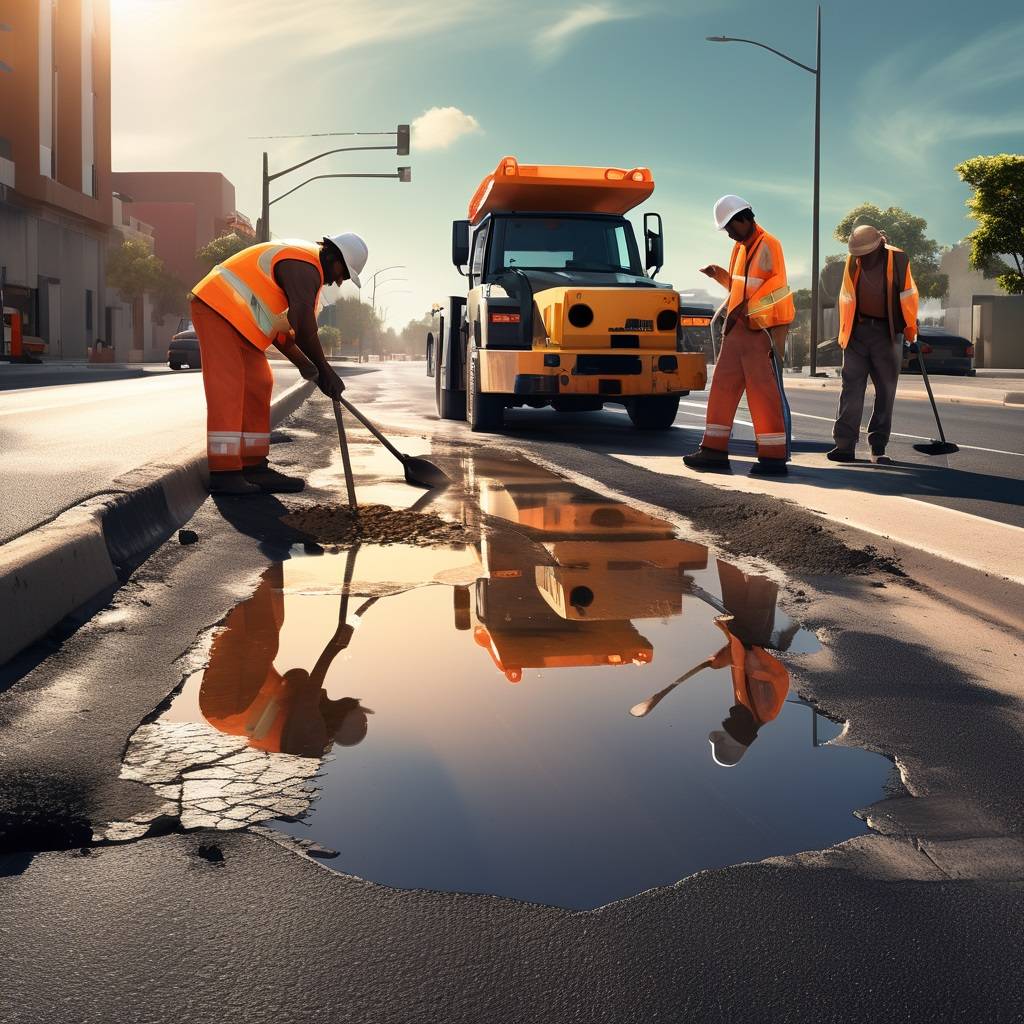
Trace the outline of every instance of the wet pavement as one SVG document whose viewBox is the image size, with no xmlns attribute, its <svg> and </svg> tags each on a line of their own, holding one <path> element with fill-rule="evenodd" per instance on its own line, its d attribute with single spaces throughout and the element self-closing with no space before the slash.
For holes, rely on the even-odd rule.
<svg viewBox="0 0 1024 1024">
<path fill-rule="evenodd" d="M 571 908 L 591 908 L 678 880 L 698 870 L 831 845 L 867 830 L 853 812 L 883 796 L 891 762 L 838 740 L 841 730 L 799 699 L 786 666 L 818 648 L 817 640 L 777 607 L 777 582 L 718 559 L 705 546 L 678 537 L 672 523 L 593 493 L 529 463 L 482 451 L 459 461 L 456 484 L 443 493 L 388 492 L 466 526 L 473 543 L 437 545 L 293 546 L 287 559 L 272 566 L 213 638 L 206 666 L 191 674 L 167 711 L 135 732 L 121 777 L 151 783 L 165 802 L 161 813 L 189 828 L 237 829 L 275 818 L 284 832 L 337 852 L 332 868 L 394 887 L 484 893 Z M 110 824 L 106 838 L 131 838 L 149 827 L 144 820 Z M 371 483 L 376 500 L 388 485 Z"/>
</svg>

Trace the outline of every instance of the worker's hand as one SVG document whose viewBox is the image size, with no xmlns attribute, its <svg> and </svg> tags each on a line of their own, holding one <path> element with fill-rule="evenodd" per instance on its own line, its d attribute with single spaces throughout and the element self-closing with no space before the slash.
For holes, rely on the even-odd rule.
<svg viewBox="0 0 1024 1024">
<path fill-rule="evenodd" d="M 333 400 L 339 399 L 345 389 L 345 385 L 343 381 L 333 369 L 328 364 L 320 373 L 317 382 L 317 384 L 322 393 Z"/>
<path fill-rule="evenodd" d="M 723 269 L 714 264 L 708 265 L 699 269 L 699 272 L 712 279 L 716 279 L 717 272 Z"/>
</svg>

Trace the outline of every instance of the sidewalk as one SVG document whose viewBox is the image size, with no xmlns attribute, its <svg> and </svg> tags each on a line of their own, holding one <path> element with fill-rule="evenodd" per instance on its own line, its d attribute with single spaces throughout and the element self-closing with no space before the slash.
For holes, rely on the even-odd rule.
<svg viewBox="0 0 1024 1024">
<path fill-rule="evenodd" d="M 977 377 L 956 377 L 933 375 L 929 378 L 936 400 L 953 403 L 1024 406 L 1024 370 L 980 370 Z M 837 367 L 830 367 L 824 370 L 829 376 L 812 378 L 802 373 L 785 372 L 783 380 L 787 390 L 821 390 L 837 393 L 842 389 Z M 924 379 L 917 375 L 902 374 L 896 391 L 899 398 L 928 400 Z"/>
</svg>

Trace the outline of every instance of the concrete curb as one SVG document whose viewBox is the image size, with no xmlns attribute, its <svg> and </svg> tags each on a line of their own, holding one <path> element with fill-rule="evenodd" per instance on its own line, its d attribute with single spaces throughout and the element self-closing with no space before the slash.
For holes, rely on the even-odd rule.
<svg viewBox="0 0 1024 1024">
<path fill-rule="evenodd" d="M 1024 391 L 975 388 L 967 387 L 960 388 L 958 394 L 935 391 L 935 401 L 956 404 L 990 405 L 997 406 L 1013 406 L 1024 405 Z M 796 377 L 783 376 L 784 385 L 787 390 L 815 390 L 838 393 L 841 389 L 838 377 L 817 381 Z M 922 385 L 922 390 L 903 388 L 898 389 L 897 398 L 927 401 L 928 396 Z M 936 384 L 933 380 L 933 391 Z"/>
<path fill-rule="evenodd" d="M 136 566 L 190 517 L 207 497 L 206 453 L 187 448 L 177 459 L 148 464 L 113 481 L 109 491 L 70 508 L 51 522 L 0 546 L 0 665 L 43 636 L 68 615 L 112 593 Z M 272 401 L 271 422 L 274 427 L 298 409 L 316 387 L 312 382 L 299 381 Z"/>
</svg>

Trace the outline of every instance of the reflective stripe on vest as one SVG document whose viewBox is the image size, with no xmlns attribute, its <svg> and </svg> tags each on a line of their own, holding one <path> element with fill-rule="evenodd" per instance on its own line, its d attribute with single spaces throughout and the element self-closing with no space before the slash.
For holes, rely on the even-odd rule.
<svg viewBox="0 0 1024 1024">
<path fill-rule="evenodd" d="M 211 272 L 221 278 L 239 297 L 248 309 L 260 333 L 275 338 L 278 333 L 286 333 L 291 329 L 286 313 L 275 314 L 270 311 L 248 285 L 226 266 L 219 265 Z M 260 262 L 261 270 L 263 261 L 261 256 Z"/>
</svg>

